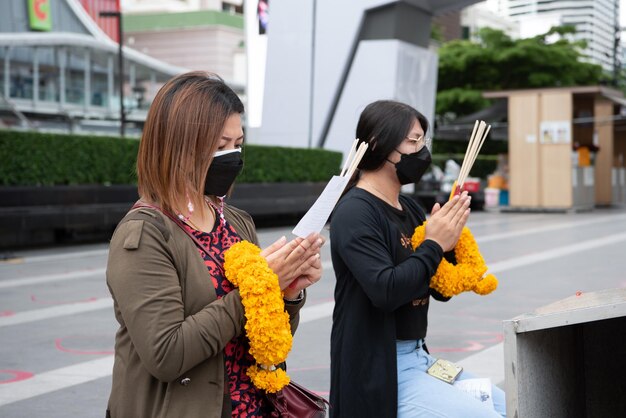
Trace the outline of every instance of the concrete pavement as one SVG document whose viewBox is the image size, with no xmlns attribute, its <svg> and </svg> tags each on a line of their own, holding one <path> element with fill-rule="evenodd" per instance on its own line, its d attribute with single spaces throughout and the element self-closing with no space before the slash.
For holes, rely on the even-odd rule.
<svg viewBox="0 0 626 418">
<path fill-rule="evenodd" d="M 14 252 L 16 259 L 0 263 L 0 417 L 103 417 L 109 391 L 113 344 L 116 323 L 112 313 L 110 297 L 104 279 L 107 251 L 104 244 Z M 626 259 L 623 255 L 626 247 L 626 210 L 611 209 L 579 214 L 512 214 L 480 212 L 471 214 L 470 225 L 490 269 L 500 280 L 499 290 L 485 298 L 474 294 L 463 294 L 446 303 L 432 303 L 431 308 L 428 341 L 432 354 L 458 362 L 474 373 L 501 383 L 503 379 L 502 343 L 503 338 L 501 321 L 574 294 L 608 288 L 626 287 Z M 329 341 L 333 300 L 334 277 L 327 244 L 323 250 L 324 277 L 322 281 L 311 289 L 289 360 L 289 371 L 293 379 L 325 395 L 329 385 Z M 289 232 L 290 228 L 260 230 L 260 239 L 265 246 Z"/>
</svg>

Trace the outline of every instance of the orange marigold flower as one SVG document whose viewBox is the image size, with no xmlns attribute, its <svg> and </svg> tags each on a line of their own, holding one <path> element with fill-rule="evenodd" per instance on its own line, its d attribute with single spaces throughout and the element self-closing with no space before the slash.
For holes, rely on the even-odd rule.
<svg viewBox="0 0 626 418">
<path fill-rule="evenodd" d="M 442 260 L 435 274 L 431 279 L 430 287 L 446 297 L 454 296 L 466 291 L 473 291 L 478 294 L 485 295 L 496 289 L 498 282 L 495 276 L 491 274 L 483 277 L 487 271 L 487 267 L 476 242 L 469 228 L 464 227 L 454 251 L 456 264 L 452 264 L 445 259 Z M 415 229 L 412 239 L 412 245 L 414 250 L 424 241 L 426 222 Z"/>
<path fill-rule="evenodd" d="M 250 343 L 250 353 L 255 359 L 257 366 L 250 367 L 247 372 L 256 387 L 271 392 L 276 392 L 289 383 L 289 378 L 285 371 L 273 366 L 285 361 L 292 346 L 292 337 L 289 320 L 289 314 L 285 312 L 282 292 L 279 286 L 277 275 L 271 270 L 266 261 L 260 254 L 260 248 L 246 240 L 235 244 L 224 253 L 224 268 L 227 279 L 235 286 L 239 288 L 246 317 L 245 331 Z M 258 365 L 272 365 L 268 367 L 258 367 Z"/>
<path fill-rule="evenodd" d="M 248 369 L 247 374 L 251 379 L 255 387 L 264 389 L 267 392 L 274 393 L 280 390 L 290 382 L 290 378 L 283 369 L 278 369 L 270 371 L 256 366 L 253 366 Z"/>
</svg>

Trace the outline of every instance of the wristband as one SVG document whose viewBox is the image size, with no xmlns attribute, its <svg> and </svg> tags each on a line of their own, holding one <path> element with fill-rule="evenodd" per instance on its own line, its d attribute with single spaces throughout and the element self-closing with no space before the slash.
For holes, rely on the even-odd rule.
<svg viewBox="0 0 626 418">
<path fill-rule="evenodd" d="M 301 290 L 297 297 L 295 299 L 291 299 L 283 298 L 285 304 L 294 305 L 299 304 L 304 298 L 304 290 Z"/>
</svg>

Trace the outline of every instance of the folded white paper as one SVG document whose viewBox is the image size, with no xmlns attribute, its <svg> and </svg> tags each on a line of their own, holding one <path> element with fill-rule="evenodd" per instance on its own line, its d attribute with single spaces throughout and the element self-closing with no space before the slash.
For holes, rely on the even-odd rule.
<svg viewBox="0 0 626 418">
<path fill-rule="evenodd" d="M 318 233 L 322 230 L 341 195 L 347 185 L 349 178 L 340 176 L 333 176 L 325 188 L 311 208 L 307 212 L 292 231 L 294 235 L 304 238 L 311 233 Z"/>
<path fill-rule="evenodd" d="M 470 379 L 456 380 L 453 385 L 462 391 L 467 393 L 483 403 L 486 406 L 493 409 L 492 388 L 491 382 L 489 378 L 474 378 Z"/>
</svg>

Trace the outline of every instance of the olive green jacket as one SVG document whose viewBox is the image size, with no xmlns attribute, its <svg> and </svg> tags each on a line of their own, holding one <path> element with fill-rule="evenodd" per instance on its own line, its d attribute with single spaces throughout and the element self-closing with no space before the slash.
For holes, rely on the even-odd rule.
<svg viewBox="0 0 626 418">
<path fill-rule="evenodd" d="M 112 378 L 112 388 L 107 411 L 111 418 L 221 417 L 223 407 L 225 378 L 223 350 L 229 341 L 243 332 L 245 319 L 239 291 L 236 289 L 218 300 L 206 266 L 195 244 L 185 232 L 168 217 L 155 210 L 143 208 L 133 210 L 118 224 L 111 241 L 106 276 L 108 286 L 113 298 L 115 316 L 120 325 L 115 337 L 115 359 Z M 258 243 L 253 222 L 247 213 L 225 205 L 225 217 L 243 239 Z M 296 329 L 303 301 L 296 305 L 285 305 L 291 320 L 292 333 Z"/>
</svg>

